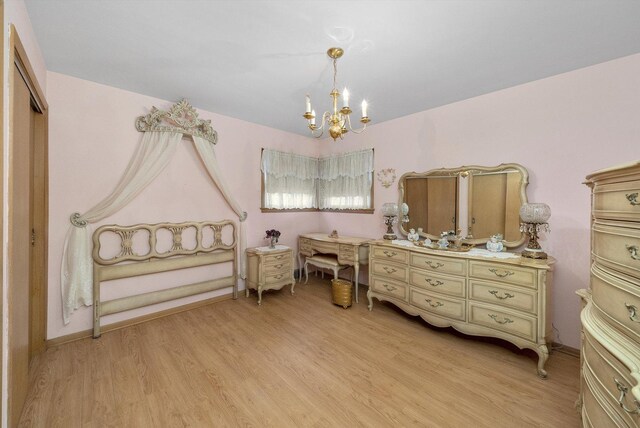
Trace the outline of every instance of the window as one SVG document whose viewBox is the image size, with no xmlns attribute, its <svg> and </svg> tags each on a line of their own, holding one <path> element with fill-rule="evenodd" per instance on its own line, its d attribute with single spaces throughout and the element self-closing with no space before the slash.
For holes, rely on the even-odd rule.
<svg viewBox="0 0 640 428">
<path fill-rule="evenodd" d="M 373 172 L 373 149 L 330 156 L 321 159 L 264 149 L 262 155 L 263 200 L 262 208 L 279 210 L 294 209 L 348 210 L 372 210 Z"/>
</svg>

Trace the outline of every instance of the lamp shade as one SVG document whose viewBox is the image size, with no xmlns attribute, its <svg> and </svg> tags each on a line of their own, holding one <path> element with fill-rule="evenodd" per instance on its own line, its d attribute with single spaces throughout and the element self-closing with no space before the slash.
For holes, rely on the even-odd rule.
<svg viewBox="0 0 640 428">
<path fill-rule="evenodd" d="M 522 205 L 520 209 L 520 217 L 523 222 L 528 223 L 536 223 L 534 224 L 546 223 L 550 217 L 551 213 L 550 207 L 546 204 L 542 203 L 528 203 Z"/>
<path fill-rule="evenodd" d="M 397 216 L 398 214 L 398 205 L 395 203 L 384 203 L 382 207 L 382 214 L 385 216 Z"/>
</svg>

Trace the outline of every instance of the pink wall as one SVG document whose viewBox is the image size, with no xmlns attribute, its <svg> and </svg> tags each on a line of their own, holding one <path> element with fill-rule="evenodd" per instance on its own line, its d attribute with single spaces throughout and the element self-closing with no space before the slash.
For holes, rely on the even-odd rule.
<svg viewBox="0 0 640 428">
<path fill-rule="evenodd" d="M 91 308 L 81 308 L 73 315 L 69 325 L 63 326 L 61 313 L 60 274 L 61 252 L 70 214 L 75 211 L 85 212 L 108 194 L 116 185 L 142 135 L 134 129 L 134 119 L 147 112 L 153 106 L 166 110 L 172 103 L 48 71 L 50 115 L 50 213 L 48 339 L 91 328 Z M 210 119 L 219 136 L 216 152 L 224 176 L 241 206 L 248 212 L 247 231 L 249 246 L 265 245 L 263 238 L 265 229 L 276 228 L 284 232 L 279 243 L 296 247 L 298 234 L 315 230 L 318 216 L 314 213 L 260 214 L 260 175 L 259 164 L 261 148 L 265 147 L 317 156 L 319 149 L 318 143 L 308 138 L 200 110 L 200 118 Z M 168 168 L 126 208 L 99 224 L 128 224 L 170 221 L 237 219 L 209 178 L 189 139 L 184 139 Z M 165 275 L 161 281 L 168 286 L 200 281 L 207 271 L 197 270 Z M 113 284 L 115 289 L 129 288 L 141 293 L 157 286 L 158 278 L 142 277 L 134 280 L 121 281 L 123 285 Z M 206 298 L 221 293 L 210 293 L 155 306 L 154 311 Z M 108 323 L 150 312 L 146 308 L 104 319 Z"/>
<path fill-rule="evenodd" d="M 530 176 L 528 195 L 530 201 L 548 203 L 552 210 L 550 224 L 552 231 L 544 236 L 542 243 L 547 252 L 557 259 L 553 289 L 554 323 L 560 333 L 556 340 L 575 348 L 579 347 L 579 320 L 580 302 L 574 291 L 589 286 L 589 189 L 582 183 L 587 174 L 598 169 L 639 159 L 640 133 L 640 58 L 638 54 L 470 99 L 375 125 L 360 135 L 349 134 L 343 143 L 323 145 L 323 152 L 345 151 L 368 147 L 375 147 L 375 169 L 395 167 L 399 176 L 405 172 L 473 164 L 492 165 L 509 162 L 520 163 L 528 169 Z M 380 215 L 350 215 L 325 213 L 320 215 L 327 228 L 365 236 L 381 236 L 384 230 Z M 397 200 L 397 186 L 385 189 L 376 182 L 375 193 L 376 209 L 386 202 Z M 370 115 L 375 117 L 375 104 Z"/>
</svg>

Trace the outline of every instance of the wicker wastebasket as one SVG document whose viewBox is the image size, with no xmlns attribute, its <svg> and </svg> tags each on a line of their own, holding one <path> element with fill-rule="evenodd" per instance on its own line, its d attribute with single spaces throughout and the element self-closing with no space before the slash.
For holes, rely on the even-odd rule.
<svg viewBox="0 0 640 428">
<path fill-rule="evenodd" d="M 351 282 L 346 280 L 340 279 L 332 279 L 332 301 L 334 304 L 342 306 L 345 309 L 352 305 L 352 286 Z"/>
</svg>

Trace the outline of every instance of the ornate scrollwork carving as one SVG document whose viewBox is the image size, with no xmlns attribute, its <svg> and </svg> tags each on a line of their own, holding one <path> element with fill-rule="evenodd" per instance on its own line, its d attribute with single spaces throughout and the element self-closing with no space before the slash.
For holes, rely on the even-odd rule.
<svg viewBox="0 0 640 428">
<path fill-rule="evenodd" d="M 115 232 L 120 236 L 121 240 L 121 251 L 119 255 L 113 258 L 121 257 L 132 256 L 138 255 L 134 253 L 132 246 L 133 246 L 133 236 L 136 234 L 137 230 L 116 230 Z"/>
<path fill-rule="evenodd" d="M 210 120 L 205 120 L 199 119 L 197 111 L 191 106 L 187 100 L 183 100 L 173 105 L 168 111 L 160 110 L 153 106 L 150 113 L 145 116 L 139 116 L 136 120 L 135 125 L 137 130 L 141 132 L 175 132 L 185 134 L 198 136 L 207 140 L 214 144 L 217 144 L 217 132 L 212 128 Z"/>
</svg>

